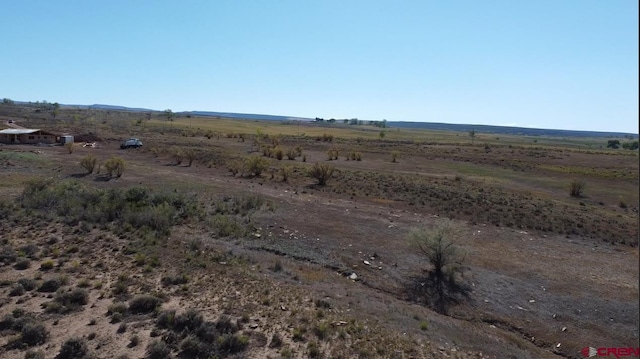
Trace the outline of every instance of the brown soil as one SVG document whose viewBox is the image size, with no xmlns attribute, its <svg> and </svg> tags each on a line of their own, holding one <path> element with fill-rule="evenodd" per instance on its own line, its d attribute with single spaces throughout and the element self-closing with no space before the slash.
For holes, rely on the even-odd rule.
<svg viewBox="0 0 640 359">
<path fill-rule="evenodd" d="M 559 192 L 538 183 L 521 182 L 521 188 L 466 174 L 459 183 L 452 179 L 457 170 L 424 176 L 437 161 L 469 162 L 490 170 L 495 167 L 563 177 L 538 166 L 545 164 L 588 166 L 598 154 L 536 150 L 538 155 L 527 156 L 519 149 L 502 148 L 488 154 L 476 147 L 422 146 L 393 165 L 384 148 L 371 149 L 362 161 L 333 161 L 340 171 L 328 186 L 320 188 L 302 174 L 305 165 L 326 160 L 326 145 L 312 141 L 304 147 L 308 162 L 287 162 L 299 166 L 288 184 L 267 174 L 259 178 L 232 177 L 225 166 L 229 159 L 241 157 L 247 146 L 233 139 L 214 140 L 207 162 L 195 161 L 193 166 L 173 165 L 171 157 L 161 151 L 157 157 L 148 149 L 154 144 L 145 141 L 145 150 L 118 150 L 118 136 L 105 136 L 99 148 L 77 148 L 71 155 L 63 147 L 43 147 L 1 146 L 1 153 L 32 153 L 37 159 L 11 156 L 11 166 L 0 167 L 0 179 L 11 185 L 0 186 L 0 192 L 7 200 L 16 201 L 23 185 L 30 177 L 52 177 L 58 180 L 72 179 L 93 187 L 120 188 L 139 186 L 196 194 L 202 202 L 217 201 L 223 196 L 254 194 L 273 200 L 274 208 L 251 215 L 251 234 L 245 238 L 220 238 L 196 223 L 173 227 L 170 237 L 153 252 L 161 264 L 155 268 L 140 264 L 127 249 L 134 237 L 111 228 L 65 224 L 36 217 L 0 220 L 0 243 L 17 248 L 32 243 L 41 248 L 28 269 L 18 271 L 13 263 L 0 266 L 2 301 L 0 319 L 19 308 L 35 314 L 51 333 L 46 343 L 33 347 L 54 358 L 63 342 L 72 336 L 85 337 L 92 352 L 100 358 L 143 357 L 157 320 L 151 314 L 125 317 L 128 326 L 123 334 L 106 314 L 110 305 L 121 299 L 131 300 L 137 294 L 157 292 L 167 297 L 161 308 L 196 309 L 212 322 L 223 313 L 242 323 L 240 332 L 249 339 L 249 347 L 236 357 L 273 358 L 282 356 L 305 357 L 312 355 L 311 342 L 327 357 L 579 358 L 582 347 L 638 346 L 638 249 L 613 239 L 617 235 L 637 240 L 637 207 L 633 203 L 625 210 L 617 208 L 618 217 L 600 216 L 598 202 L 615 203 L 615 197 L 584 198 L 552 209 L 542 218 L 532 211 L 548 201 Z M 411 299 L 411 278 L 422 275 L 426 262 L 404 238 L 411 227 L 431 225 L 439 216 L 454 217 L 466 236 L 458 243 L 466 253 L 464 280 L 469 289 L 468 297 L 442 315 Z M 54 296 L 34 290 L 20 296 L 8 296 L 13 284 L 20 278 L 35 278 L 38 282 L 65 274 L 70 289 L 84 280 L 90 281 L 88 304 L 68 314 L 46 313 L 41 306 Z M 78 162 L 90 152 L 103 160 L 115 155 L 124 158 L 127 167 L 122 178 L 108 180 L 96 174 L 84 175 Z M 610 166 L 618 168 L 619 178 L 601 178 L 601 182 L 617 186 L 638 171 L 626 158 Z M 7 347 L 16 334 L 5 329 L 0 338 L 0 357 L 23 358 L 26 351 Z M 570 216 L 574 223 L 585 222 L 585 231 L 569 224 L 561 229 L 534 225 L 546 221 L 561 223 Z M 182 273 L 189 275 L 188 284 L 167 286 L 160 283 L 163 277 Z M 121 275 L 129 278 L 127 295 L 119 297 L 112 290 Z M 327 338 L 314 333 L 318 323 L 330 323 Z M 38 269 L 45 260 L 63 262 L 48 272 Z M 465 215 L 464 208 L 472 208 L 480 193 L 486 193 L 477 210 Z M 283 338 L 283 347 L 270 347 L 274 332 Z M 190 139 L 157 138 L 157 144 L 174 141 L 189 143 Z M 139 344 L 130 346 L 132 335 L 138 336 Z M 302 340 L 295 336 L 298 329 L 303 329 Z M 465 190 L 474 200 L 464 201 Z M 356 272 L 356 282 L 347 277 Z"/>
</svg>

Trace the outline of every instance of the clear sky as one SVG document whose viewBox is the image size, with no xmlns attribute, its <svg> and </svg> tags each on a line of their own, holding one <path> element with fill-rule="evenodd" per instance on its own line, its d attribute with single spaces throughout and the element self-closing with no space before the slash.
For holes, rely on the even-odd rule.
<svg viewBox="0 0 640 359">
<path fill-rule="evenodd" d="M 458 0 L 437 1 L 315 0 L 232 0 L 172 1 L 110 0 L 18 1 L 0 0 L 0 96 L 22 101 L 47 101 L 68 104 L 107 104 L 177 111 L 198 110 L 312 117 L 505 125 L 582 130 L 638 132 L 638 0 Z"/>
</svg>

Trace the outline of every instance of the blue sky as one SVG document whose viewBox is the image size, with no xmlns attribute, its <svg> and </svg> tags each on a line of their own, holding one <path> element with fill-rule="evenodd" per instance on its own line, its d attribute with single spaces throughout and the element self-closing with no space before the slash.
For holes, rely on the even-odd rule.
<svg viewBox="0 0 640 359">
<path fill-rule="evenodd" d="M 312 117 L 484 124 L 584 130 L 638 132 L 638 0 L 597 0 L 377 1 L 287 0 L 149 1 L 25 0 L 0 2 L 0 69 L 0 97 L 29 101 L 43 100 L 68 104 L 109 104 L 158 109 L 222 111 Z"/>
</svg>

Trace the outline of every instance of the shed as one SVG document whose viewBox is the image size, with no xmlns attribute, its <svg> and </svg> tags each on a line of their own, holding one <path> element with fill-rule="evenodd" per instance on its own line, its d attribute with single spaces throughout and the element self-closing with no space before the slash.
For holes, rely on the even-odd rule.
<svg viewBox="0 0 640 359">
<path fill-rule="evenodd" d="M 64 135 L 60 136 L 60 143 L 63 145 L 69 143 L 74 143 L 74 137 L 71 135 Z"/>
</svg>

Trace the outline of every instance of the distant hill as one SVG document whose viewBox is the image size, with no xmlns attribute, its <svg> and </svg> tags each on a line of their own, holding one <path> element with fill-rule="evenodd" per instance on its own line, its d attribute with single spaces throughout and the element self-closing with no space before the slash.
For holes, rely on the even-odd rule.
<svg viewBox="0 0 640 359">
<path fill-rule="evenodd" d="M 571 130 L 545 129 L 517 127 L 484 125 L 456 124 L 421 122 L 388 121 L 386 126 L 396 128 L 411 128 L 435 130 L 456 131 L 468 132 L 473 130 L 479 133 L 512 134 L 510 135 L 540 136 L 567 137 L 616 137 L 614 138 L 630 136 L 638 139 L 638 134 L 618 132 L 579 131 Z"/>
<path fill-rule="evenodd" d="M 479 133 L 489 133 L 534 136 L 573 137 L 581 137 L 614 138 L 627 137 L 638 138 L 638 134 L 631 133 L 617 132 L 584 131 L 530 128 L 505 126 L 459 124 L 455 124 L 427 122 L 387 121 L 386 126 L 392 128 L 409 128 L 467 132 L 473 130 Z M 281 121 L 298 121 L 313 122 L 315 119 L 301 117 L 274 115 L 255 114 L 224 112 L 202 111 L 186 111 L 175 113 L 179 116 L 218 117 L 226 118 L 252 120 Z M 61 108 L 91 109 L 95 110 L 141 112 L 152 112 L 157 113 L 161 111 L 143 108 L 134 108 L 123 106 L 101 104 L 83 105 L 61 104 Z M 19 105 L 34 106 L 37 104 L 30 102 L 15 101 L 14 103 Z"/>
<path fill-rule="evenodd" d="M 272 115 L 252 114 L 240 113 L 224 113 L 220 112 L 200 111 L 191 111 L 187 112 L 181 112 L 177 114 L 184 115 L 188 115 L 204 117 L 216 117 L 233 118 L 242 119 L 257 120 L 280 121 L 303 121 L 310 122 L 314 120 L 314 119 L 299 117 L 284 116 Z"/>
</svg>

